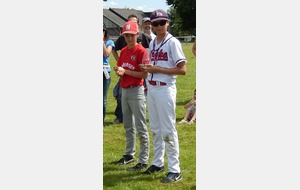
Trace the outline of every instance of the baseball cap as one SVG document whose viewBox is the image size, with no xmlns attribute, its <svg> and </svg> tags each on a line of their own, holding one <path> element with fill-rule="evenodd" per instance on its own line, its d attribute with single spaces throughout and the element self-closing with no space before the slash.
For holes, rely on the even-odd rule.
<svg viewBox="0 0 300 190">
<path fill-rule="evenodd" d="M 159 20 L 169 20 L 169 19 L 168 15 L 164 10 L 158 9 L 154 11 L 153 11 L 150 16 L 151 23 L 152 22 Z"/>
<path fill-rule="evenodd" d="M 125 23 L 122 30 L 122 34 L 128 33 L 129 34 L 137 34 L 139 31 L 137 23 L 136 23 L 132 21 L 129 21 Z"/>
<path fill-rule="evenodd" d="M 150 18 L 149 17 L 145 17 L 144 19 L 143 17 L 142 23 L 149 21 L 150 23 Z"/>
</svg>

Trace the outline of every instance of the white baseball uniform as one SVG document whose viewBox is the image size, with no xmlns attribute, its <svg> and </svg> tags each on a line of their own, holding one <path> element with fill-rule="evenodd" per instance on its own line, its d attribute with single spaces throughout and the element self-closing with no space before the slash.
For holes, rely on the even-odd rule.
<svg viewBox="0 0 300 190">
<path fill-rule="evenodd" d="M 176 85 L 176 81 L 177 75 L 171 75 L 159 73 L 149 73 L 147 79 L 148 93 L 147 97 L 150 128 L 153 133 L 154 158 L 151 164 L 161 168 L 164 164 L 164 149 L 166 148 L 168 163 L 168 171 L 174 173 L 180 173 L 179 152 L 179 145 L 177 132 L 175 124 L 176 124 L 176 96 L 177 92 Z M 156 39 L 152 40 L 149 46 L 150 50 L 151 64 L 159 67 L 168 68 L 175 68 L 178 63 L 182 62 L 186 63 L 187 62 L 180 43 L 175 37 L 168 33 L 158 45 Z"/>
</svg>

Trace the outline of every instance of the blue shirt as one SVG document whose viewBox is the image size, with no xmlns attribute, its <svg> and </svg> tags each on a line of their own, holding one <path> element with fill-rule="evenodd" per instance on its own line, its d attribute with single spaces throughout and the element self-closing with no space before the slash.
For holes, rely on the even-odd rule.
<svg viewBox="0 0 300 190">
<path fill-rule="evenodd" d="M 109 64 L 109 60 L 110 56 L 105 57 L 103 54 L 103 66 L 111 66 Z M 106 48 L 107 47 L 112 46 L 113 49 L 115 46 L 113 41 L 109 39 L 110 40 L 105 41 Z M 106 69 L 109 73 L 111 71 L 110 67 L 106 67 L 103 69 Z"/>
</svg>

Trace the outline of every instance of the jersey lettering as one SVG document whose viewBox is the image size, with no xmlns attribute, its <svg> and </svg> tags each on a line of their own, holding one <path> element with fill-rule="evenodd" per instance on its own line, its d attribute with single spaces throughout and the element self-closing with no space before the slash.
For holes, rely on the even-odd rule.
<svg viewBox="0 0 300 190">
<path fill-rule="evenodd" d="M 163 52 L 162 48 L 159 52 L 155 51 L 151 51 L 151 61 L 160 61 L 158 60 L 164 61 L 168 61 L 168 54 L 167 52 Z"/>
<path fill-rule="evenodd" d="M 129 68 L 131 70 L 135 70 L 135 66 L 132 65 L 132 64 L 126 62 L 122 63 L 122 66 L 121 67 L 125 68 Z"/>
</svg>

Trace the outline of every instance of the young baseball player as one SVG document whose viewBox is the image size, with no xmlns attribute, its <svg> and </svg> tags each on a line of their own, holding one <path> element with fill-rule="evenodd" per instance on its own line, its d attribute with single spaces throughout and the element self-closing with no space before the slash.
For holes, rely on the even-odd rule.
<svg viewBox="0 0 300 190">
<path fill-rule="evenodd" d="M 119 85 L 120 83 L 120 81 L 118 81 L 114 88 L 114 97 L 115 97 L 117 101 L 117 105 L 115 110 L 115 114 L 116 118 L 110 123 L 114 124 L 118 124 L 123 122 L 123 116 L 121 102 L 121 89 Z M 115 47 L 112 51 L 112 53 L 116 61 L 117 62 L 118 62 L 119 54 L 118 56 L 118 51 L 123 49 L 127 44 L 123 35 L 122 35 L 120 36 L 119 36 L 115 43 Z M 139 35 L 137 39 L 137 43 L 141 43 L 144 48 L 148 48 L 149 46 L 149 42 L 151 41 L 151 37 L 143 33 L 139 32 Z M 132 14 L 127 17 L 127 21 L 132 21 L 138 24 L 139 26 L 139 19 L 137 15 L 133 14 Z"/>
<path fill-rule="evenodd" d="M 120 77 L 120 86 L 122 89 L 122 97 L 121 104 L 122 102 L 123 121 L 126 137 L 126 148 L 125 155 L 119 160 L 114 163 L 119 164 L 127 164 L 134 161 L 134 156 L 136 151 L 135 147 L 136 137 L 136 129 L 140 143 L 139 161 L 135 166 L 128 169 L 128 171 L 134 171 L 139 170 L 148 166 L 149 152 L 149 141 L 146 123 L 146 102 L 144 94 L 144 88 L 143 83 L 148 73 L 140 69 L 139 65 L 142 64 L 143 58 L 148 55 L 147 50 L 141 45 L 136 42 L 139 35 L 138 24 L 128 20 L 123 27 L 122 34 L 126 40 L 127 46 L 122 49 L 118 60 L 117 65 L 114 69 L 116 74 Z"/>
<path fill-rule="evenodd" d="M 151 63 L 142 67 L 143 70 L 149 72 L 147 79 L 148 93 L 147 97 L 150 128 L 153 134 L 154 156 L 152 164 L 143 174 L 150 174 L 156 172 L 162 172 L 164 169 L 164 153 L 166 148 L 166 150 L 168 161 L 168 175 L 161 181 L 164 183 L 176 182 L 182 179 L 181 174 L 179 158 L 179 145 L 177 132 L 175 127 L 176 121 L 176 117 L 175 113 L 176 107 L 176 96 L 177 92 L 176 85 L 176 79 L 177 75 L 186 75 L 186 59 L 181 47 L 181 43 L 167 31 L 170 21 L 166 12 L 158 9 L 151 13 L 150 19 L 153 29 L 156 33 L 156 38 L 150 42 L 149 49 L 150 47 L 150 55 Z"/>
</svg>

